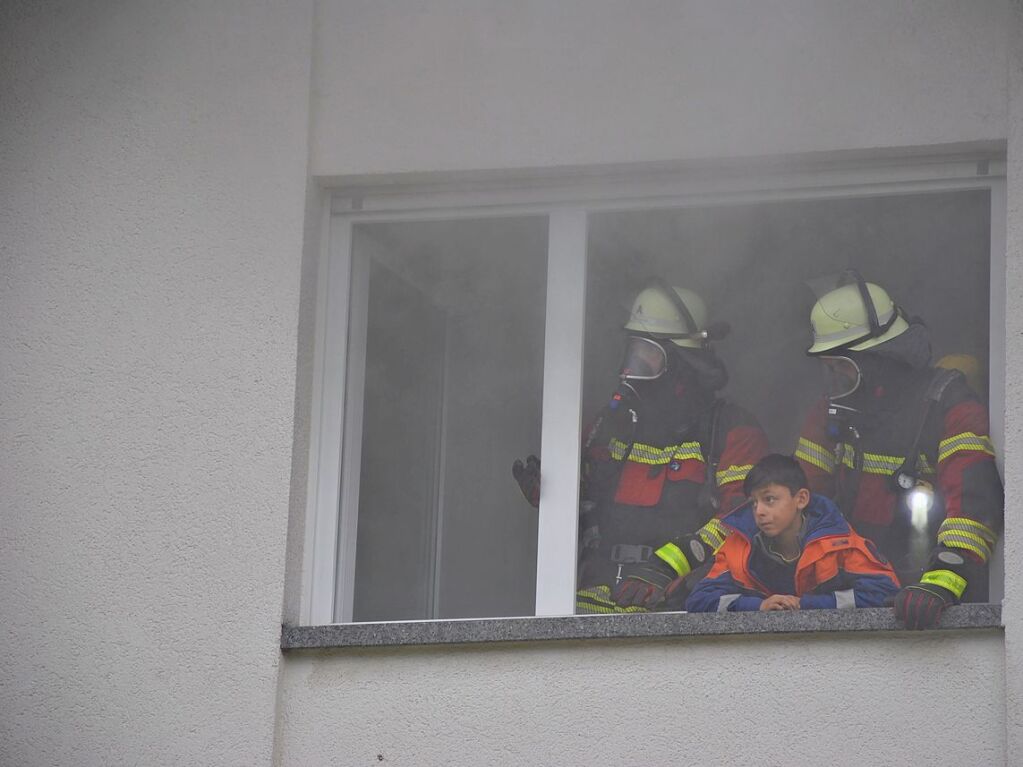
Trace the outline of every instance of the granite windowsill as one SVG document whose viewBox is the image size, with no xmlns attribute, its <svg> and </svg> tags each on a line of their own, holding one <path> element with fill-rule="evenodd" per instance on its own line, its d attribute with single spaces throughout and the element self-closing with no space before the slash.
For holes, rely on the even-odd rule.
<svg viewBox="0 0 1023 767">
<path fill-rule="evenodd" d="M 282 627 L 281 646 L 283 650 L 327 648 L 599 639 L 803 633 L 876 632 L 906 632 L 896 621 L 890 608 L 788 612 L 706 614 L 698 613 L 664 613 L 502 618 L 339 624 Z M 1001 605 L 970 604 L 948 608 L 937 631 L 984 629 L 1002 631 Z"/>
</svg>

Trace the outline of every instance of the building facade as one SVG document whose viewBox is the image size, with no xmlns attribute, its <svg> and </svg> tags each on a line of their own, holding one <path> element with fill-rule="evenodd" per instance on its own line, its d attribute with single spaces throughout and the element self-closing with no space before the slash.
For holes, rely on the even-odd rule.
<svg viewBox="0 0 1023 767">
<path fill-rule="evenodd" d="M 1023 170 L 1023 7 L 1016 1 L 954 2 L 492 2 L 54 2 L 0 9 L 0 203 L 3 520 L 0 566 L 7 643 L 0 759 L 4 764 L 607 764 L 693 759 L 706 763 L 1013 764 L 1023 763 L 1021 567 L 1020 482 L 1011 469 L 1023 463 Z M 987 188 L 990 222 L 989 401 L 1007 496 L 1003 559 L 995 578 L 1002 625 L 910 634 L 886 630 L 453 644 L 281 650 L 282 627 L 334 622 L 316 608 L 317 567 L 329 572 L 328 611 L 338 603 L 345 559 L 312 560 L 316 538 L 318 482 L 345 493 L 344 474 L 322 474 L 330 357 L 323 346 L 332 311 L 351 318 L 350 306 L 322 298 L 338 243 L 337 215 L 365 215 L 350 226 L 428 219 L 426 208 L 470 210 L 469 220 L 485 219 L 480 203 L 553 218 L 543 238 L 572 237 L 571 210 L 624 210 L 641 198 L 683 199 L 691 182 L 722 195 L 802 189 L 810 176 L 817 197 L 838 186 L 917 193 Z M 577 432 L 582 395 L 564 424 L 543 423 L 546 456 Z M 575 519 L 546 528 L 541 515 L 538 545 L 574 534 Z M 541 551 L 534 581 L 552 582 L 566 574 Z M 536 593 L 538 615 L 559 615 L 557 594 L 547 603 Z M 540 435 L 538 418 L 521 436 L 523 454 Z"/>
</svg>

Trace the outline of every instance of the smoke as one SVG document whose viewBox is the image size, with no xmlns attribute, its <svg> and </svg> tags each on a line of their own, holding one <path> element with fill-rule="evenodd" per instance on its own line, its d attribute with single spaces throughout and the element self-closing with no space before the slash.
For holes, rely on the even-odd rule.
<svg viewBox="0 0 1023 767">
<path fill-rule="evenodd" d="M 792 451 L 805 408 L 823 389 L 818 365 L 804 353 L 809 344 L 809 312 L 817 296 L 809 285 L 854 266 L 869 280 L 883 285 L 907 312 L 924 320 L 930 329 L 936 358 L 952 353 L 971 354 L 987 369 L 989 322 L 989 194 L 983 190 L 936 194 L 781 202 L 672 210 L 602 213 L 591 216 L 587 338 L 584 407 L 591 412 L 600 409 L 620 356 L 621 330 L 631 300 L 648 274 L 659 274 L 672 284 L 693 289 L 706 299 L 712 321 L 727 321 L 733 326 L 728 338 L 714 345 L 731 373 L 726 396 L 756 414 L 776 450 Z"/>
<path fill-rule="evenodd" d="M 546 217 L 362 225 L 356 228 L 354 255 L 370 264 L 368 285 L 352 286 L 355 293 L 368 290 L 362 451 L 355 614 L 357 620 L 531 614 L 535 584 L 536 520 L 509 474 L 513 458 L 539 451 L 545 331 L 547 228 Z M 936 358 L 951 352 L 976 356 L 986 370 L 988 349 L 989 196 L 982 192 L 778 202 L 681 209 L 598 213 L 589 216 L 583 422 L 593 417 L 615 389 L 630 301 L 653 274 L 700 293 L 708 303 L 711 322 L 730 323 L 731 333 L 714 345 L 731 374 L 724 395 L 759 418 L 776 451 L 791 452 L 805 411 L 824 390 L 817 362 L 806 357 L 813 281 L 855 266 L 867 279 L 883 285 L 906 310 L 928 322 Z"/>
</svg>

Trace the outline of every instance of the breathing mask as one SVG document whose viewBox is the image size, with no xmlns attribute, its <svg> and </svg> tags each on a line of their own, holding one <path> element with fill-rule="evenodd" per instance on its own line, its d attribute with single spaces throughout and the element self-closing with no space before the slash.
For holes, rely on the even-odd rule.
<svg viewBox="0 0 1023 767">
<path fill-rule="evenodd" d="M 631 398 L 641 399 L 640 393 L 637 387 L 638 383 L 653 381 L 662 377 L 668 369 L 668 357 L 665 348 L 657 341 L 639 336 L 628 336 L 619 375 L 620 385 L 612 397 L 609 407 L 613 410 L 618 409 L 624 399 Z"/>
<path fill-rule="evenodd" d="M 654 380 L 660 377 L 666 372 L 668 363 L 667 353 L 662 345 L 654 340 L 638 336 L 628 336 L 622 364 L 620 368 L 619 378 L 624 381 L 645 381 Z"/>
</svg>

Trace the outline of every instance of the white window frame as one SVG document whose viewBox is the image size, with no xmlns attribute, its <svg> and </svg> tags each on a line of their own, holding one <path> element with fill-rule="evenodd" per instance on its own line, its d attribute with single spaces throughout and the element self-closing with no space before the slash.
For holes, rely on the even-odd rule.
<svg viewBox="0 0 1023 767">
<path fill-rule="evenodd" d="M 541 452 L 545 466 L 538 522 L 536 616 L 572 615 L 574 608 L 582 380 L 588 215 L 595 212 L 715 206 L 773 201 L 791 201 L 985 189 L 991 192 L 990 390 L 991 434 L 1000 459 L 1004 433 L 1005 288 L 1005 165 L 1002 153 L 985 148 L 957 154 L 857 157 L 734 164 L 664 165 L 555 173 L 452 175 L 409 180 L 380 178 L 339 180 L 323 209 L 321 253 L 318 274 L 312 414 L 300 621 L 305 626 L 352 622 L 362 419 L 362 386 L 346 387 L 364 374 L 368 263 L 352 253 L 353 227 L 361 223 L 470 219 L 530 215 L 549 216 L 548 265 Z M 1000 545 L 991 571 L 1001 573 Z"/>
</svg>

